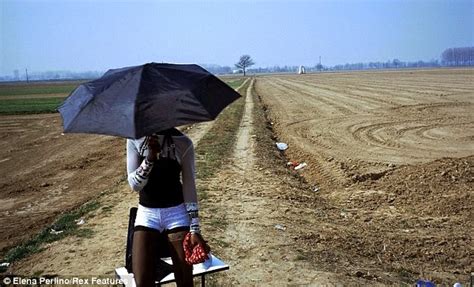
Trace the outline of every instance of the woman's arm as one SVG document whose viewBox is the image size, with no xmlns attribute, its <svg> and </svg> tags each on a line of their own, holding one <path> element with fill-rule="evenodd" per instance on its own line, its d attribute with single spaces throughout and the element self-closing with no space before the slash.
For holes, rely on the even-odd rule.
<svg viewBox="0 0 474 287">
<path fill-rule="evenodd" d="M 149 174 L 153 166 L 153 161 L 146 158 L 140 163 L 140 156 L 136 147 L 131 140 L 127 139 L 127 168 L 128 180 L 129 184 L 134 191 L 141 191 L 148 181 Z"/>
<path fill-rule="evenodd" d="M 181 161 L 182 171 L 183 193 L 184 200 L 187 211 L 190 217 L 191 221 L 190 229 L 191 233 L 200 233 L 199 216 L 198 211 L 199 209 L 197 201 L 197 195 L 195 183 L 195 162 L 194 147 L 192 142 L 189 138 L 189 143 L 188 147 L 183 154 Z"/>
</svg>

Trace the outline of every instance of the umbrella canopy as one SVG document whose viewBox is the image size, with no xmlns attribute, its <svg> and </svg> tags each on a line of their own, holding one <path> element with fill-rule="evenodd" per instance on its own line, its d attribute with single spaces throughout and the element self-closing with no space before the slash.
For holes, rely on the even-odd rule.
<svg viewBox="0 0 474 287">
<path fill-rule="evenodd" d="M 113 135 L 136 139 L 166 129 L 186 124 L 212 120 L 228 105 L 240 97 L 240 94 L 206 70 L 197 65 L 185 65 L 149 63 L 143 65 L 109 70 L 100 78 L 80 85 L 66 99 L 58 109 L 63 119 L 64 132 L 75 133 L 91 133 Z"/>
</svg>

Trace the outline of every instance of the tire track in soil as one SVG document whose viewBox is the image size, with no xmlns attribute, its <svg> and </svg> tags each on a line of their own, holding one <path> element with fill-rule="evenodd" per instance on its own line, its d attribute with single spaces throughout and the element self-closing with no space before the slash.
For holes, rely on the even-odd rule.
<svg viewBox="0 0 474 287">
<path fill-rule="evenodd" d="M 214 221 L 224 219 L 223 228 L 218 228 L 221 232 L 207 235 L 215 244 L 214 248 L 220 257 L 230 265 L 230 270 L 218 278 L 218 286 L 275 286 L 325 284 L 339 282 L 340 278 L 331 273 L 318 271 L 307 262 L 297 259 L 299 255 L 295 249 L 294 237 L 299 234 L 297 226 L 302 211 L 282 200 L 263 195 L 268 194 L 281 194 L 283 188 L 290 189 L 290 186 L 282 186 L 281 182 L 270 176 L 256 166 L 258 159 L 255 152 L 255 139 L 253 127 L 253 102 L 252 89 L 255 80 L 251 81 L 246 94 L 244 114 L 238 132 L 238 137 L 230 163 L 214 178 L 208 181 L 210 202 L 206 203 L 212 211 L 205 220 Z M 284 231 L 274 228 L 278 224 L 283 227 Z M 204 223 L 204 235 L 208 234 Z"/>
</svg>

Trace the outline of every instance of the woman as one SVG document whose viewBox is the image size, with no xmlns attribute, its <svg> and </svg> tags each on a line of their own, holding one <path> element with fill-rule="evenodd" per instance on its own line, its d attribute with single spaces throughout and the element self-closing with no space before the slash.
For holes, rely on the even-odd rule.
<svg viewBox="0 0 474 287">
<path fill-rule="evenodd" d="M 183 247 L 183 241 L 187 232 L 191 232 L 191 245 L 202 244 L 208 248 L 200 234 L 197 198 L 195 182 L 194 148 L 191 140 L 175 128 L 136 140 L 127 140 L 127 162 L 128 182 L 133 190 L 139 192 L 139 202 L 135 224 L 132 252 L 132 266 L 137 286 L 154 286 L 154 280 L 156 261 L 156 242 L 158 233 L 166 234 L 170 243 L 171 252 L 177 286 L 193 286 L 192 273 L 192 267 L 186 263 Z"/>
</svg>

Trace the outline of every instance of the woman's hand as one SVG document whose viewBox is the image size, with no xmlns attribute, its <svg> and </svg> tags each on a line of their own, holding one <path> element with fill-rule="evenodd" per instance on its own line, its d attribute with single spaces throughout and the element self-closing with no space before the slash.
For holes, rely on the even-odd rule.
<svg viewBox="0 0 474 287">
<path fill-rule="evenodd" d="M 157 155 L 161 150 L 160 143 L 159 145 L 158 137 L 154 136 L 150 136 L 149 139 L 147 146 L 148 151 L 147 158 L 149 161 L 153 161 L 157 159 Z"/>
<path fill-rule="evenodd" d="M 203 238 L 199 233 L 191 233 L 190 242 L 191 240 L 191 246 L 193 247 L 199 244 L 201 244 L 204 248 L 207 254 L 208 253 L 210 252 L 210 248 L 206 241 Z"/>
</svg>

